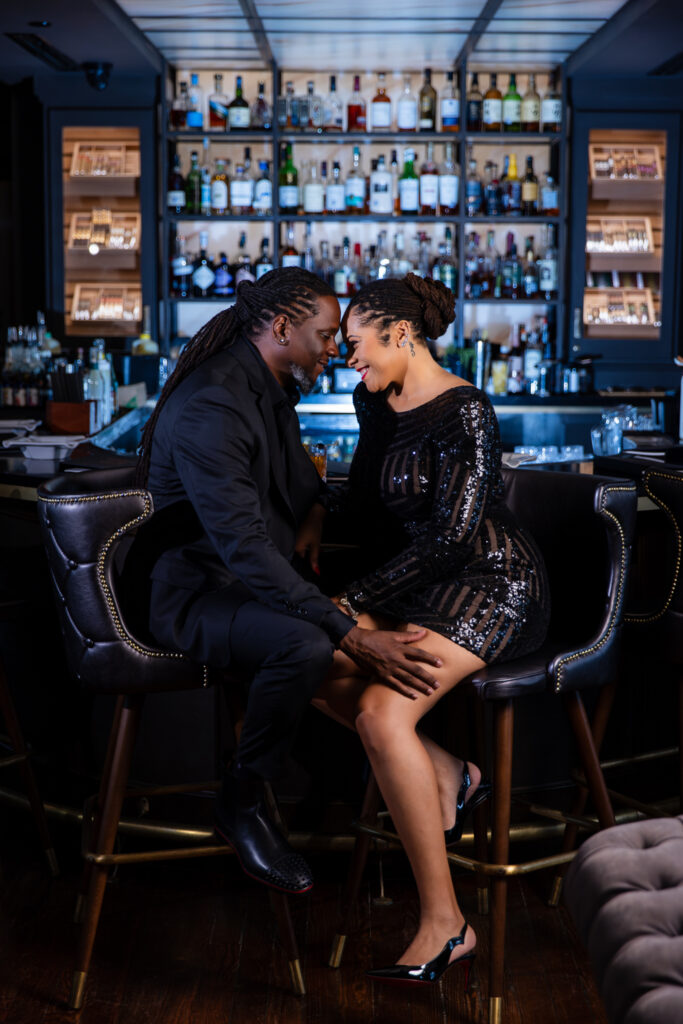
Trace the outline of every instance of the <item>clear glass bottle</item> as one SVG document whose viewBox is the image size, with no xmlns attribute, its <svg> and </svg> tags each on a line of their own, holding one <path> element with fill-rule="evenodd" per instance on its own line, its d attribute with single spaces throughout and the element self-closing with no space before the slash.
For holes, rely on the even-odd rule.
<svg viewBox="0 0 683 1024">
<path fill-rule="evenodd" d="M 210 153 L 209 140 L 206 136 L 203 141 L 202 154 L 202 160 L 200 168 L 201 181 L 200 192 L 200 211 L 203 216 L 207 216 L 211 214 L 211 185 L 212 173 L 210 159 Z M 226 170 L 230 162 L 226 160 Z"/>
<path fill-rule="evenodd" d="M 259 174 L 254 186 L 253 212 L 261 216 L 270 216 L 272 212 L 272 183 L 270 175 L 270 169 L 268 161 L 259 161 Z"/>
<path fill-rule="evenodd" d="M 330 88 L 324 102 L 323 126 L 325 132 L 339 132 L 343 131 L 344 123 L 344 108 L 336 87 L 336 75 L 330 75 Z"/>
<path fill-rule="evenodd" d="M 509 154 L 509 160 L 508 171 L 505 185 L 506 207 L 506 213 L 511 216 L 520 216 L 522 209 L 522 183 L 518 176 L 516 154 Z"/>
<path fill-rule="evenodd" d="M 169 114 L 170 128 L 174 131 L 181 131 L 187 129 L 187 113 L 189 100 L 188 95 L 188 88 L 186 80 L 179 83 L 178 90 L 173 100 Z"/>
<path fill-rule="evenodd" d="M 171 262 L 171 279 L 170 292 L 173 297 L 180 298 L 187 298 L 191 293 L 191 277 L 192 269 L 186 253 L 186 237 L 180 234 L 175 237 L 174 255 Z"/>
<path fill-rule="evenodd" d="M 335 261 L 334 280 L 334 289 L 337 297 L 348 297 L 354 294 L 356 289 L 356 273 L 351 255 L 349 238 L 346 235 L 343 239 L 342 249 L 338 259 Z"/>
<path fill-rule="evenodd" d="M 235 280 L 233 271 L 228 262 L 226 252 L 220 252 L 218 262 L 215 267 L 214 295 L 226 298 L 232 297 L 235 293 Z"/>
<path fill-rule="evenodd" d="M 537 298 L 539 289 L 539 269 L 536 263 L 534 248 L 534 240 L 533 236 L 528 236 L 525 241 L 525 256 L 523 268 L 522 288 L 523 297 L 527 299 L 533 299 Z"/>
<path fill-rule="evenodd" d="M 313 81 L 307 81 L 307 119 L 306 124 L 301 126 L 306 130 L 319 133 L 323 131 L 324 117 L 323 99 L 315 93 Z"/>
<path fill-rule="evenodd" d="M 204 94 L 199 84 L 199 77 L 197 73 L 192 73 L 188 95 L 188 102 L 186 122 L 187 129 L 191 131 L 203 131 L 204 127 Z"/>
<path fill-rule="evenodd" d="M 393 201 L 392 178 L 391 172 L 386 167 L 384 155 L 380 155 L 377 161 L 377 167 L 370 175 L 370 193 L 369 210 L 371 214 L 386 215 L 391 215 L 394 211 Z"/>
<path fill-rule="evenodd" d="M 361 165 L 360 146 L 354 146 L 352 167 L 347 176 L 345 184 L 345 207 L 348 214 L 362 214 L 365 208 L 366 198 L 366 178 Z"/>
<path fill-rule="evenodd" d="M 467 95 L 467 113 L 466 120 L 468 132 L 478 132 L 482 130 L 483 107 L 483 97 L 479 86 L 478 77 L 478 72 L 473 72 L 469 91 Z"/>
<path fill-rule="evenodd" d="M 324 212 L 325 200 L 325 189 L 318 171 L 317 163 L 314 159 L 310 164 L 303 186 L 303 209 L 304 213 L 318 214 Z"/>
<path fill-rule="evenodd" d="M 458 132 L 460 129 L 460 95 L 453 70 L 447 73 L 447 83 L 445 88 L 441 95 L 440 106 L 441 131 L 445 132 Z"/>
<path fill-rule="evenodd" d="M 448 225 L 445 229 L 443 247 L 440 251 L 439 255 L 432 269 L 432 279 L 439 280 L 455 294 L 457 294 L 458 280 L 458 270 L 456 261 L 453 254 L 452 241 L 452 233 L 451 229 Z"/>
<path fill-rule="evenodd" d="M 378 85 L 377 92 L 371 103 L 371 120 L 370 131 L 390 131 L 392 126 L 392 106 L 390 98 L 386 92 L 386 74 L 382 72 L 378 74 Z"/>
<path fill-rule="evenodd" d="M 286 81 L 285 94 L 278 97 L 277 102 L 277 116 L 278 124 L 281 129 L 291 129 L 294 127 L 293 116 L 294 86 L 292 81 Z"/>
<path fill-rule="evenodd" d="M 198 161 L 198 152 L 193 150 L 191 153 L 191 165 L 185 181 L 185 212 L 188 214 L 200 214 L 201 210 L 201 173 Z"/>
<path fill-rule="evenodd" d="M 555 244 L 555 235 L 553 225 L 547 225 L 545 239 L 538 262 L 539 284 L 539 292 L 544 300 L 551 301 L 557 297 L 558 285 L 558 256 Z"/>
<path fill-rule="evenodd" d="M 538 180 L 533 169 L 533 156 L 529 155 L 526 159 L 526 173 L 522 183 L 522 216 L 536 216 L 538 209 Z"/>
<path fill-rule="evenodd" d="M 253 282 L 255 279 L 255 269 L 251 259 L 246 250 L 246 232 L 241 232 L 239 241 L 238 254 L 235 273 L 235 287 L 237 288 L 242 281 L 249 281 Z"/>
<path fill-rule="evenodd" d="M 500 132 L 502 127 L 502 95 L 497 86 L 497 73 L 491 73 L 489 88 L 484 96 L 483 105 L 483 130 L 491 132 Z"/>
<path fill-rule="evenodd" d="M 516 81 L 516 75 L 512 72 L 509 77 L 509 82 L 507 92 L 503 98 L 502 109 L 503 130 L 507 132 L 521 132 L 522 100 L 517 88 Z"/>
<path fill-rule="evenodd" d="M 521 130 L 525 132 L 538 132 L 540 128 L 540 120 L 541 104 L 540 97 L 536 89 L 535 80 L 535 76 L 532 72 L 529 76 L 527 89 L 522 99 L 521 110 Z"/>
<path fill-rule="evenodd" d="M 459 208 L 460 169 L 454 158 L 455 145 L 449 142 L 444 145 L 444 158 L 439 177 L 439 212 L 441 216 L 457 215 Z"/>
<path fill-rule="evenodd" d="M 407 148 L 404 152 L 404 163 L 403 170 L 399 179 L 399 213 L 405 216 L 417 216 L 419 207 L 419 179 L 414 167 L 414 151 Z"/>
<path fill-rule="evenodd" d="M 330 287 L 334 287 L 334 265 L 329 255 L 329 243 L 326 241 L 321 241 L 320 246 L 320 257 L 318 261 L 317 268 L 318 276 L 322 278 Z"/>
<path fill-rule="evenodd" d="M 228 116 L 227 97 L 222 91 L 222 74 L 216 73 L 214 76 L 214 91 L 209 97 L 208 105 L 209 121 L 208 127 L 210 131 L 226 131 L 228 124 Z"/>
<path fill-rule="evenodd" d="M 216 161 L 216 166 L 214 174 L 211 181 L 211 211 L 213 215 L 225 215 L 229 209 L 229 195 L 228 178 L 224 159 L 218 158 Z"/>
<path fill-rule="evenodd" d="M 501 192 L 500 183 L 498 177 L 498 167 L 494 162 L 488 161 L 485 166 L 484 201 L 484 214 L 491 217 L 500 216 L 502 211 Z"/>
<path fill-rule="evenodd" d="M 559 216 L 559 188 L 557 183 L 550 173 L 546 173 L 544 182 L 540 187 L 540 198 L 539 202 L 540 208 L 540 212 L 545 216 Z"/>
<path fill-rule="evenodd" d="M 104 381 L 99 368 L 99 351 L 93 346 L 89 351 L 89 368 L 83 383 L 84 399 L 94 402 L 94 434 L 104 427 L 105 402 Z M 24 400 L 14 404 L 26 405 L 24 387 Z"/>
<path fill-rule="evenodd" d="M 333 163 L 332 177 L 327 186 L 325 200 L 325 212 L 330 213 L 340 213 L 345 211 L 346 207 L 346 199 L 345 186 L 342 180 L 340 166 L 339 162 L 335 161 Z"/>
<path fill-rule="evenodd" d="M 479 299 L 481 295 L 480 260 L 479 257 L 479 237 L 475 232 L 471 232 L 467 237 L 465 248 L 464 261 L 464 269 L 465 297 L 469 299 Z"/>
<path fill-rule="evenodd" d="M 467 217 L 472 217 L 481 215 L 483 202 L 483 187 L 481 178 L 477 170 L 476 160 L 472 155 L 471 148 L 468 163 L 468 170 L 466 182 L 466 213 Z"/>
<path fill-rule="evenodd" d="M 354 80 L 353 92 L 347 104 L 347 130 L 364 132 L 367 130 L 366 103 L 360 92 L 360 76 L 355 74 Z"/>
<path fill-rule="evenodd" d="M 228 117 L 230 130 L 235 130 L 248 129 L 250 126 L 250 110 L 249 105 L 243 95 L 242 80 L 242 75 L 237 75 L 236 79 L 235 96 L 228 106 Z"/>
<path fill-rule="evenodd" d="M 281 253 L 281 267 L 300 267 L 300 255 L 294 244 L 294 226 L 291 222 L 287 222 L 285 226 L 286 230 L 286 244 Z"/>
<path fill-rule="evenodd" d="M 493 230 L 488 230 L 486 245 L 483 255 L 481 275 L 482 273 L 482 297 L 487 298 L 500 297 L 495 295 L 496 279 L 497 270 L 500 262 L 500 255 L 495 246 L 495 234 Z"/>
<path fill-rule="evenodd" d="M 279 187 L 278 192 L 280 213 L 298 213 L 299 201 L 298 178 L 298 172 L 293 162 L 292 155 L 292 145 L 287 143 L 285 160 L 281 166 L 279 172 Z"/>
<path fill-rule="evenodd" d="M 270 242 L 268 237 L 264 237 L 261 243 L 261 254 L 255 265 L 255 276 L 257 281 L 265 274 L 274 269 L 274 265 L 270 253 Z"/>
<path fill-rule="evenodd" d="M 431 83 L 432 76 L 432 72 L 430 68 L 426 68 L 424 72 L 424 81 L 419 94 L 419 131 L 434 132 L 436 128 L 437 100 L 437 94 Z"/>
<path fill-rule="evenodd" d="M 248 174 L 246 168 L 241 164 L 237 164 L 233 175 L 230 180 L 229 185 L 231 212 L 236 215 L 249 215 L 253 212 L 254 190 L 254 181 Z"/>
<path fill-rule="evenodd" d="M 541 111 L 542 131 L 547 132 L 558 133 L 561 131 L 563 110 L 562 98 L 556 87 L 556 75 L 554 72 L 549 75 L 548 90 L 541 100 Z"/>
<path fill-rule="evenodd" d="M 406 131 L 413 132 L 417 131 L 418 121 L 418 103 L 417 99 L 411 90 L 410 76 L 405 76 L 403 91 L 398 101 L 397 110 L 397 126 L 399 131 Z"/>
<path fill-rule="evenodd" d="M 267 131 L 271 129 L 273 121 L 272 114 L 272 108 L 265 95 L 265 82 L 258 82 L 258 93 L 257 97 L 252 105 L 251 114 L 251 128 Z"/>
<path fill-rule="evenodd" d="M 438 209 L 439 193 L 439 172 L 434 159 L 434 143 L 430 142 L 427 147 L 427 158 L 421 165 L 419 178 L 420 210 L 420 215 L 436 215 Z"/>
</svg>

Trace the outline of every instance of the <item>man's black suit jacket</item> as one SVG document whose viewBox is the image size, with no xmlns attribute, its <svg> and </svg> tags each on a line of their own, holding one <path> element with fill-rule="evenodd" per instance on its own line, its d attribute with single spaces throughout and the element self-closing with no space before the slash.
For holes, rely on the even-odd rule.
<svg viewBox="0 0 683 1024">
<path fill-rule="evenodd" d="M 170 396 L 161 411 L 153 436 L 148 487 L 153 497 L 155 512 L 148 529 L 137 539 L 151 578 L 178 590 L 178 609 L 186 606 L 188 592 L 204 593 L 226 589 L 239 580 L 255 599 L 274 610 L 318 625 L 338 644 L 354 623 L 313 585 L 302 578 L 291 565 L 297 531 L 315 501 L 321 497 L 325 488 L 301 443 L 298 420 L 293 404 L 252 344 L 244 338 L 206 360 L 190 373 Z"/>
</svg>

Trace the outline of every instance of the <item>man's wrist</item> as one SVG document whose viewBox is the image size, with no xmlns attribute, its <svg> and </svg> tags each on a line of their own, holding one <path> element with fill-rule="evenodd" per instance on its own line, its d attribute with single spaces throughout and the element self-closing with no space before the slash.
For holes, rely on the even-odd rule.
<svg viewBox="0 0 683 1024">
<path fill-rule="evenodd" d="M 354 620 L 357 622 L 359 613 L 352 605 L 346 593 L 343 593 L 337 597 L 337 601 L 342 610 Z"/>
</svg>

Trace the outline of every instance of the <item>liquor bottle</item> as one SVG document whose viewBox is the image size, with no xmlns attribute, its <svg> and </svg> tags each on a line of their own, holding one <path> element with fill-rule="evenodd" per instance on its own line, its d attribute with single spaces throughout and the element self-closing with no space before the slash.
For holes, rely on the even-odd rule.
<svg viewBox="0 0 683 1024">
<path fill-rule="evenodd" d="M 340 165 L 336 160 L 333 163 L 332 178 L 327 186 L 325 200 L 325 212 L 330 213 L 340 213 L 344 211 L 346 207 L 346 202 L 345 187 L 341 177 Z"/>
<path fill-rule="evenodd" d="M 510 340 L 511 344 L 508 359 L 507 394 L 518 394 L 523 392 L 524 388 L 524 356 L 523 349 L 520 342 L 520 325 L 516 324 L 511 326 L 510 335 Z"/>
<path fill-rule="evenodd" d="M 505 188 L 506 202 L 505 200 L 506 213 L 511 216 L 517 216 L 521 215 L 522 207 L 522 183 L 518 176 L 516 154 L 510 154 L 508 171 Z"/>
<path fill-rule="evenodd" d="M 185 248 L 186 240 L 183 235 L 177 235 L 175 239 L 175 249 L 171 264 L 171 282 L 170 291 L 172 296 L 178 298 L 188 298 L 191 293 L 191 280 L 192 268 L 187 257 Z"/>
<path fill-rule="evenodd" d="M 525 243 L 525 256 L 523 269 L 522 286 L 522 290 L 524 298 L 529 299 L 534 299 L 538 297 L 539 285 L 539 269 L 536 263 L 533 245 L 534 241 L 533 236 L 527 236 Z"/>
<path fill-rule="evenodd" d="M 337 297 L 348 297 L 354 294 L 356 290 L 356 274 L 350 251 L 350 240 L 346 235 L 343 239 L 343 245 L 339 258 L 335 261 L 334 278 L 334 289 Z"/>
<path fill-rule="evenodd" d="M 347 119 L 348 131 L 359 131 L 364 132 L 367 130 L 366 107 L 365 101 L 360 92 L 360 76 L 355 74 L 354 79 L 353 93 L 347 104 Z"/>
<path fill-rule="evenodd" d="M 489 88 L 484 96 L 483 105 L 483 130 L 491 132 L 500 132 L 502 125 L 502 95 L 497 87 L 497 73 L 491 73 Z"/>
<path fill-rule="evenodd" d="M 418 233 L 418 247 L 416 273 L 420 276 L 425 278 L 431 276 L 432 260 L 430 250 L 430 239 L 424 231 Z"/>
<path fill-rule="evenodd" d="M 538 208 L 538 180 L 533 170 L 533 158 L 531 155 L 526 157 L 526 173 L 522 183 L 522 216 L 532 216 L 536 215 Z"/>
<path fill-rule="evenodd" d="M 307 81 L 307 116 L 306 123 L 300 126 L 305 130 L 319 133 L 323 131 L 324 111 L 322 98 L 314 93 L 314 81 Z"/>
<path fill-rule="evenodd" d="M 246 168 L 241 164 L 237 164 L 229 184 L 230 204 L 232 213 L 236 215 L 250 215 L 253 211 L 254 181 L 247 173 Z"/>
<path fill-rule="evenodd" d="M 399 212 L 403 215 L 417 215 L 419 204 L 419 180 L 414 168 L 414 151 L 407 148 L 404 152 L 404 166 L 399 181 Z"/>
<path fill-rule="evenodd" d="M 285 224 L 287 242 L 281 254 L 281 267 L 300 267 L 300 258 L 299 253 L 294 244 L 294 228 L 293 223 L 289 222 Z"/>
<path fill-rule="evenodd" d="M 255 270 L 250 257 L 246 251 L 246 232 L 241 232 L 239 242 L 237 259 L 235 273 L 235 288 L 237 288 L 242 281 L 249 281 L 253 282 L 255 279 Z"/>
<path fill-rule="evenodd" d="M 235 293 L 235 280 L 233 271 L 228 262 L 226 252 L 220 252 L 219 257 L 219 261 L 215 268 L 214 295 L 227 298 L 232 297 Z"/>
<path fill-rule="evenodd" d="M 466 182 L 466 213 L 467 217 L 472 217 L 481 215 L 483 202 L 483 188 L 481 179 L 477 172 L 476 161 L 472 155 L 470 149 L 470 154 L 468 164 L 468 172 Z"/>
<path fill-rule="evenodd" d="M 246 129 L 250 127 L 250 111 L 248 102 L 243 98 L 242 79 L 242 75 L 236 76 L 236 92 L 235 97 L 228 106 L 228 118 L 230 130 L 235 130 Z"/>
<path fill-rule="evenodd" d="M 445 88 L 441 95 L 440 106 L 441 130 L 445 132 L 458 132 L 460 128 L 460 96 L 458 87 L 454 80 L 454 72 L 450 70 L 447 74 L 447 83 Z"/>
<path fill-rule="evenodd" d="M 548 89 L 541 102 L 541 111 L 542 131 L 558 133 L 561 131 L 562 121 L 562 99 L 556 87 L 556 75 L 554 72 L 549 75 Z"/>
<path fill-rule="evenodd" d="M 525 388 L 529 394 L 538 394 L 540 373 L 539 365 L 543 356 L 539 333 L 537 330 L 530 330 L 527 335 L 526 345 L 524 347 L 524 369 L 523 369 Z"/>
<path fill-rule="evenodd" d="M 320 257 L 317 270 L 318 276 L 322 278 L 326 283 L 332 287 L 334 286 L 334 265 L 329 255 L 329 245 L 327 241 L 321 241 L 320 246 Z"/>
<path fill-rule="evenodd" d="M 99 369 L 99 354 L 97 348 L 93 347 L 89 349 L 89 368 L 83 382 L 83 391 L 85 399 L 94 403 L 94 434 L 104 427 L 104 404 L 105 400 L 104 387 L 104 381 Z M 24 385 L 24 400 L 17 403 L 17 392 L 15 392 L 15 404 L 26 405 Z M 21 398 L 21 389 L 19 389 L 19 397 Z"/>
<path fill-rule="evenodd" d="M 186 126 L 189 131 L 202 131 L 204 127 L 204 96 L 203 91 L 199 85 L 199 75 L 194 72 L 191 76 L 190 86 L 188 92 L 188 103 L 186 121 Z"/>
<path fill-rule="evenodd" d="M 318 172 L 317 162 L 312 160 L 303 187 L 303 209 L 304 213 L 318 214 L 324 212 L 325 200 L 325 189 Z"/>
<path fill-rule="evenodd" d="M 377 92 L 372 101 L 370 110 L 371 114 L 371 120 L 370 131 L 386 131 L 391 130 L 392 124 L 392 114 L 391 101 L 389 97 L 386 93 L 386 76 L 384 72 L 378 73 L 378 85 Z"/>
<path fill-rule="evenodd" d="M 427 158 L 421 167 L 419 179 L 420 205 L 420 215 L 436 215 L 438 207 L 439 191 L 439 174 L 437 166 L 434 160 L 434 143 L 430 142 L 427 147 Z"/>
<path fill-rule="evenodd" d="M 484 211 L 487 216 L 501 216 L 502 210 L 501 189 L 498 177 L 498 169 L 496 164 L 491 161 L 487 161 L 485 168 L 484 201 Z"/>
<path fill-rule="evenodd" d="M 278 197 L 280 212 L 297 214 L 299 203 L 298 180 L 298 172 L 292 160 L 292 144 L 286 144 L 286 158 L 279 171 L 279 182 Z"/>
<path fill-rule="evenodd" d="M 186 203 L 185 184 L 181 171 L 180 156 L 176 153 L 173 160 L 173 165 L 169 175 L 167 197 L 167 206 L 170 212 L 177 214 L 183 214 Z"/>
<path fill-rule="evenodd" d="M 479 87 L 478 78 L 478 72 L 473 72 L 472 79 L 469 91 L 467 95 L 467 110 L 466 123 L 468 132 L 477 132 L 482 130 L 483 104 L 483 98 Z"/>
<path fill-rule="evenodd" d="M 554 239 L 554 227 L 548 224 L 545 237 L 545 242 L 542 248 L 542 253 L 538 261 L 539 283 L 539 292 L 544 300 L 549 301 L 557 297 L 558 283 L 558 257 Z"/>
<path fill-rule="evenodd" d="M 361 167 L 360 158 L 360 146 L 354 146 L 352 167 L 347 176 L 345 184 L 345 206 L 347 213 L 356 214 L 363 214 L 366 200 L 366 179 Z"/>
<path fill-rule="evenodd" d="M 188 92 L 187 82 L 182 81 L 173 100 L 169 116 L 171 130 L 180 131 L 185 130 L 187 126 Z"/>
<path fill-rule="evenodd" d="M 521 297 L 522 281 L 522 265 L 518 257 L 516 244 L 514 242 L 514 236 L 512 232 L 508 232 L 506 252 L 503 262 L 502 275 L 502 298 L 517 299 Z"/>
<path fill-rule="evenodd" d="M 544 182 L 539 191 L 540 199 L 539 198 L 540 212 L 545 216 L 559 216 L 559 191 L 557 183 L 550 173 L 546 173 Z"/>
<path fill-rule="evenodd" d="M 436 280 L 440 281 L 455 294 L 458 286 L 457 279 L 458 272 L 456 262 L 453 255 L 452 244 L 452 236 L 451 227 L 445 227 L 443 248 L 433 267 L 431 276 Z"/>
<path fill-rule="evenodd" d="M 266 100 L 265 93 L 265 82 L 258 82 L 258 94 L 252 106 L 250 119 L 252 128 L 267 131 L 271 130 L 273 121 L 271 104 Z"/>
<path fill-rule="evenodd" d="M 512 72 L 509 77 L 509 82 L 508 89 L 503 99 L 503 130 L 507 132 L 521 132 L 522 101 L 516 85 L 516 75 Z"/>
<path fill-rule="evenodd" d="M 212 174 L 210 164 L 209 138 L 205 137 L 203 141 L 202 160 L 200 167 L 200 175 L 201 179 L 200 192 L 200 211 L 203 216 L 209 216 L 211 213 L 211 186 Z M 229 162 L 230 161 L 226 161 L 226 173 Z"/>
<path fill-rule="evenodd" d="M 269 251 L 270 243 L 268 238 L 264 237 L 261 243 L 261 254 L 255 265 L 255 274 L 257 282 L 265 274 L 274 269 L 274 265 Z"/>
<path fill-rule="evenodd" d="M 369 210 L 371 214 L 390 215 L 394 212 L 392 188 L 393 183 L 391 172 L 386 169 L 384 154 L 378 158 L 376 170 L 371 173 L 370 180 L 370 193 Z"/>
<path fill-rule="evenodd" d="M 391 154 L 391 163 L 388 168 L 391 172 L 391 193 L 393 197 L 394 207 L 394 213 L 399 213 L 398 202 L 398 179 L 399 175 L 398 158 L 398 149 L 392 149 Z"/>
<path fill-rule="evenodd" d="M 200 252 L 193 265 L 192 274 L 192 280 L 195 298 L 204 298 L 210 296 L 213 292 L 215 277 L 215 269 L 213 263 L 207 256 L 208 236 L 208 231 L 201 231 L 199 236 L 200 242 Z"/>
<path fill-rule="evenodd" d="M 276 107 L 276 113 L 278 124 L 281 129 L 291 129 L 295 126 L 293 122 L 294 113 L 293 109 L 294 101 L 294 86 L 292 81 L 287 81 L 286 84 L 285 94 L 278 97 Z"/>
<path fill-rule="evenodd" d="M 253 212 L 261 216 L 270 216 L 272 212 L 272 182 L 270 176 L 270 170 L 268 161 L 259 161 L 259 175 L 255 183 L 254 188 Z"/>
<path fill-rule="evenodd" d="M 521 112 L 521 129 L 525 132 L 539 132 L 540 122 L 541 101 L 535 85 L 535 76 L 532 72 L 529 77 L 527 90 L 522 99 Z"/>
<path fill-rule="evenodd" d="M 465 297 L 469 299 L 477 299 L 481 298 L 482 285 L 480 276 L 479 241 L 478 235 L 473 232 L 468 235 L 465 250 L 464 264 L 465 282 Z"/>
<path fill-rule="evenodd" d="M 500 261 L 500 255 L 497 251 L 495 245 L 495 234 L 493 230 L 488 230 L 487 235 L 486 247 L 484 251 L 481 265 L 482 281 L 482 298 L 494 298 L 496 289 L 496 279 Z"/>
<path fill-rule="evenodd" d="M 214 76 L 214 91 L 209 97 L 208 110 L 209 108 L 209 130 L 214 131 L 227 131 L 228 117 L 227 98 L 222 91 L 222 74 L 216 73 Z"/>
<path fill-rule="evenodd" d="M 193 150 L 191 153 L 191 166 L 186 178 L 185 185 L 185 198 L 186 196 L 185 210 L 187 214 L 200 214 L 201 208 L 201 174 L 198 162 L 198 152 Z"/>
<path fill-rule="evenodd" d="M 454 144 L 449 142 L 444 145 L 445 157 L 438 180 L 439 186 L 439 211 L 442 216 L 457 215 L 459 207 L 460 169 L 454 158 Z"/>
<path fill-rule="evenodd" d="M 224 159 L 218 158 L 216 161 L 216 166 L 214 174 L 211 181 L 211 213 L 214 215 L 224 215 L 228 212 L 229 206 L 229 193 L 227 176 Z"/>
<path fill-rule="evenodd" d="M 312 273 L 315 273 L 315 258 L 313 250 L 312 239 L 313 226 L 311 222 L 307 222 L 305 226 L 304 247 L 300 260 L 302 268 Z"/>
<path fill-rule="evenodd" d="M 411 90 L 410 77 L 405 75 L 403 92 L 398 100 L 397 111 L 397 126 L 399 131 L 405 131 L 416 132 L 418 124 L 418 104 L 417 99 Z"/>
<path fill-rule="evenodd" d="M 430 68 L 426 68 L 424 74 L 424 82 L 420 91 L 419 98 L 419 131 L 435 132 L 436 128 L 437 96 L 436 92 L 431 83 L 432 72 Z"/>
<path fill-rule="evenodd" d="M 344 122 L 343 115 L 343 105 L 336 88 L 336 75 L 330 75 L 330 88 L 324 102 L 323 125 L 325 132 L 339 132 L 343 131 Z"/>
</svg>

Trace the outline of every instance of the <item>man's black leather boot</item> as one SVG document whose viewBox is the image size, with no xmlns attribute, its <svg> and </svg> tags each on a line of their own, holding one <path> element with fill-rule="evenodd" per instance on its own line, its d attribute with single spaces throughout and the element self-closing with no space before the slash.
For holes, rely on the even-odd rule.
<svg viewBox="0 0 683 1024">
<path fill-rule="evenodd" d="M 222 789 L 217 800 L 215 812 L 215 832 L 233 848 L 242 868 L 247 875 L 274 889 L 293 894 L 303 893 L 311 889 L 313 882 L 311 871 L 304 859 L 289 846 L 284 837 L 269 815 L 265 798 L 263 780 L 243 772 L 237 777 L 229 770 L 224 777 Z"/>
</svg>

